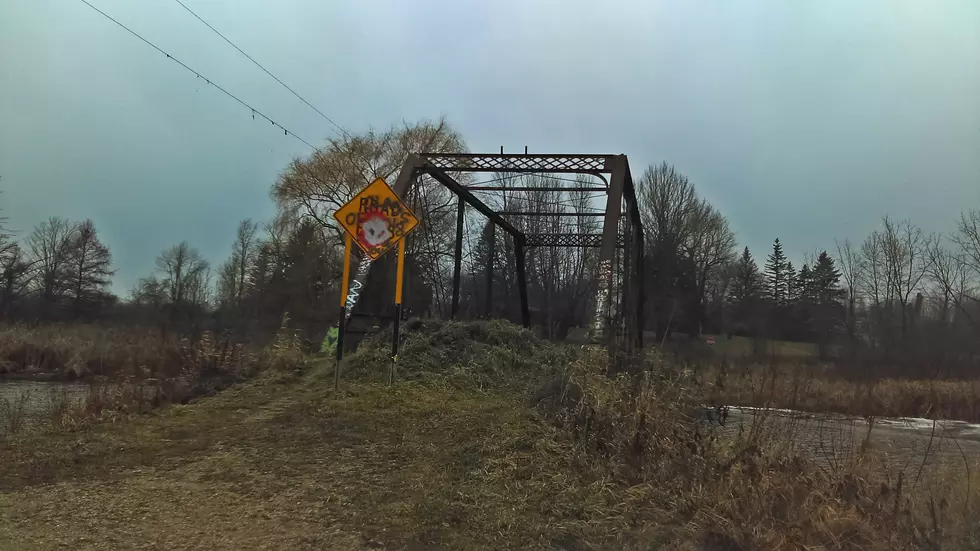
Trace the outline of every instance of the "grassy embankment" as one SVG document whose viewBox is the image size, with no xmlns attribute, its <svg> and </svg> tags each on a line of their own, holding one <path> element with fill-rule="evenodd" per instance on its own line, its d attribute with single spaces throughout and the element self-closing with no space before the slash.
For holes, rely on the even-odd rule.
<svg viewBox="0 0 980 551">
<path fill-rule="evenodd" d="M 328 363 L 294 369 L 289 361 L 197 403 L 81 424 L 74 428 L 19 434 L 0 449 L 0 549 L 88 548 L 329 549 L 403 548 L 510 549 L 785 549 L 800 548 L 849 549 L 976 548 L 980 543 L 972 518 L 979 484 L 939 468 L 918 482 L 885 474 L 873 452 L 844 458 L 835 470 L 814 467 L 804 459 L 787 455 L 761 431 L 725 439 L 693 425 L 687 415 L 690 405 L 703 399 L 690 377 L 607 378 L 603 352 L 552 347 L 511 326 L 497 323 L 410 325 L 401 356 L 400 380 L 391 389 L 382 384 L 387 342 L 367 343 L 352 359 L 341 393 L 332 393 Z M 562 391 L 532 404 L 536 389 L 557 375 Z"/>
<path fill-rule="evenodd" d="M 980 380 L 895 377 L 869 378 L 861 373 L 862 366 L 836 366 L 831 362 L 820 362 L 814 344 L 779 341 L 767 341 L 758 346 L 749 338 L 716 336 L 714 346 L 691 342 L 674 349 L 668 347 L 662 354 L 672 365 L 687 366 L 697 373 L 696 383 L 709 403 L 793 409 L 811 412 L 834 413 L 864 417 L 913 417 L 956 420 L 980 423 Z"/>
<path fill-rule="evenodd" d="M 82 325 L 0 326 L 0 386 L 6 380 L 72 382 L 71 389 L 58 385 L 19 392 L 0 392 L 0 438 L 24 429 L 28 425 L 55 428 L 69 427 L 111 414 L 145 412 L 170 403 L 185 403 L 197 397 L 209 395 L 256 374 L 259 365 L 273 366 L 279 363 L 295 364 L 301 356 L 299 334 L 289 329 L 287 317 L 275 340 L 269 347 L 262 349 L 231 341 L 225 337 L 206 332 L 191 338 L 179 338 L 148 329 Z"/>
</svg>

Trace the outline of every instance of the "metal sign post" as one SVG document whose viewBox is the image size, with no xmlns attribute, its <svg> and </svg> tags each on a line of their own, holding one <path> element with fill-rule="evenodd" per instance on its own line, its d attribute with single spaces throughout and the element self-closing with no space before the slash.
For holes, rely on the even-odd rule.
<svg viewBox="0 0 980 551">
<path fill-rule="evenodd" d="M 333 216 L 337 222 L 346 232 L 343 279 L 341 286 L 341 298 L 340 319 L 338 323 L 337 364 L 334 385 L 338 389 L 348 303 L 350 302 L 348 283 L 350 275 L 350 261 L 353 242 L 363 251 L 365 261 L 376 261 L 393 246 L 398 245 L 396 285 L 396 314 L 393 330 L 392 361 L 388 375 L 389 384 L 393 381 L 394 364 L 397 360 L 397 354 L 405 249 L 405 237 L 419 224 L 419 220 L 386 183 L 383 179 L 378 178 L 336 211 Z M 356 282 L 355 289 L 359 291 L 360 283 Z"/>
<path fill-rule="evenodd" d="M 352 240 L 350 234 L 345 234 L 345 242 L 343 272 L 340 293 L 340 307 L 336 348 L 336 362 L 334 378 L 334 389 L 338 391 L 340 378 L 341 363 L 343 356 L 343 349 L 346 320 L 345 314 L 349 281 Z"/>
<path fill-rule="evenodd" d="M 393 325 L 393 332 L 391 358 L 388 380 L 389 385 L 393 383 L 398 356 L 399 340 L 399 328 L 402 315 L 402 296 L 405 249 L 405 241 L 401 240 L 398 245 L 395 298 L 395 317 Z"/>
</svg>

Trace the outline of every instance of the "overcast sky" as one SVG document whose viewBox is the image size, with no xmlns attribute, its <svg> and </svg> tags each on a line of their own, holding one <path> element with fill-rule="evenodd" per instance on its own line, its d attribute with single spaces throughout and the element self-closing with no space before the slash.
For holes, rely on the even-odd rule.
<svg viewBox="0 0 980 551">
<path fill-rule="evenodd" d="M 649 164 L 667 160 L 692 179 L 700 191 L 727 216 L 741 243 L 751 247 L 760 263 L 777 235 L 795 261 L 816 248 L 831 248 L 835 238 L 863 239 L 884 214 L 911 218 L 929 231 L 949 230 L 962 208 L 980 208 L 980 1 L 645 1 L 499 0 L 492 1 L 184 0 L 186 4 L 350 132 L 443 115 L 463 134 L 472 151 L 518 151 L 628 154 L 635 178 Z M 290 158 L 311 152 L 306 145 L 269 125 L 77 0 L 2 0 L 0 8 L 0 207 L 21 237 L 48 215 L 93 220 L 115 257 L 117 293 L 152 271 L 157 252 L 185 238 L 216 264 L 227 256 L 238 219 L 268 219 L 274 212 L 268 189 Z M 315 145 L 337 131 L 171 0 L 90 0 L 94 4 Z"/>
</svg>

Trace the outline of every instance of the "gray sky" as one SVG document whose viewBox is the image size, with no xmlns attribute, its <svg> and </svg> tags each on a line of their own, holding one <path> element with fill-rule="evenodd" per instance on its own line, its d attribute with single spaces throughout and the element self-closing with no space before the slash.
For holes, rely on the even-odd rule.
<svg viewBox="0 0 980 551">
<path fill-rule="evenodd" d="M 929 231 L 949 230 L 962 208 L 980 208 L 980 1 L 698 1 L 462 1 L 185 0 L 186 4 L 352 133 L 444 114 L 463 133 L 472 151 L 521 150 L 526 143 L 532 152 L 627 153 L 635 178 L 651 163 L 667 160 L 685 173 L 724 214 L 761 263 L 774 237 L 780 237 L 794 262 L 816 248 L 832 248 L 834 238 L 863 239 L 883 214 L 911 218 Z M 274 211 L 268 188 L 292 156 L 308 154 L 310 148 L 269 125 L 76 0 L 4 0 L 0 8 L 0 205 L 22 237 L 38 221 L 52 215 L 93 220 L 115 257 L 118 293 L 152 270 L 156 253 L 185 238 L 216 264 L 227 256 L 238 219 L 268 219 Z M 90 0 L 94 4 L 314 144 L 337 131 L 170 0 Z"/>
</svg>

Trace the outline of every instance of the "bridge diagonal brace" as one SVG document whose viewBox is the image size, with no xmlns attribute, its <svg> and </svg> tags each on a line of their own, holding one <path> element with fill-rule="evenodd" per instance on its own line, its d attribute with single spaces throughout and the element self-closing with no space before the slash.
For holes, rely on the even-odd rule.
<svg viewBox="0 0 980 551">
<path fill-rule="evenodd" d="M 415 169 L 422 173 L 426 173 L 432 176 L 436 180 L 458 196 L 464 201 L 506 231 L 516 239 L 524 239 L 524 234 L 512 225 L 496 211 L 492 208 L 484 203 L 465 187 L 458 182 L 444 171 L 436 168 L 426 167 L 428 168 Z"/>
</svg>

